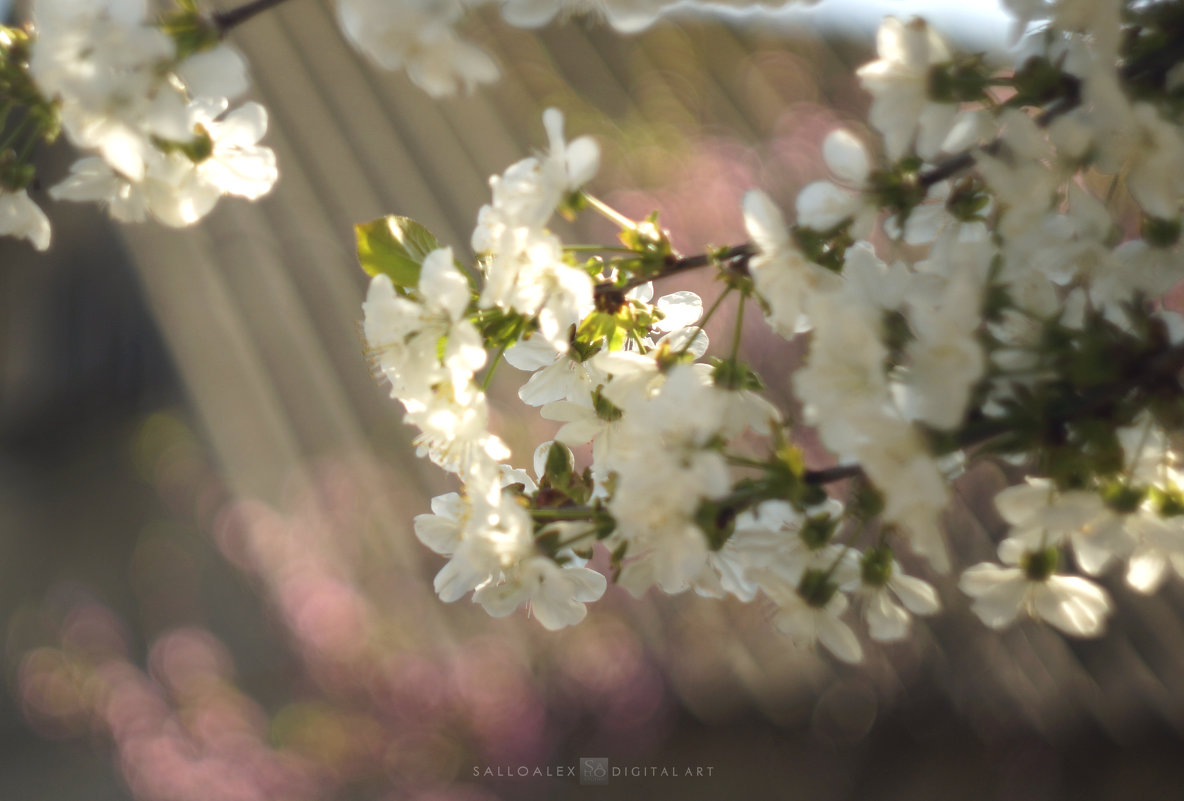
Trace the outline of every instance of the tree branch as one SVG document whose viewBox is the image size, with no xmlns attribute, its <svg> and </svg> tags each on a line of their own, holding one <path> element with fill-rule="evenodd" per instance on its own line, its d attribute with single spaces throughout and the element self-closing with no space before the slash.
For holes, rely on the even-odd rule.
<svg viewBox="0 0 1184 801">
<path fill-rule="evenodd" d="M 224 36 L 232 29 L 244 23 L 255 16 L 281 4 L 287 0 L 252 0 L 243 5 L 224 11 L 217 11 L 212 14 L 211 19 L 220 36 Z"/>
<path fill-rule="evenodd" d="M 623 293 L 646 283 L 710 265 L 733 263 L 732 269 L 740 269 L 756 251 L 754 246 L 748 242 L 711 253 L 706 253 L 672 258 L 657 274 L 646 276 L 636 276 L 620 286 L 608 281 L 598 284 L 595 288 L 597 295 L 608 295 L 614 293 Z"/>
<path fill-rule="evenodd" d="M 1184 369 L 1184 344 L 1168 347 L 1149 358 L 1132 381 L 1097 388 L 1072 399 L 1072 412 L 1057 422 L 1067 423 L 1083 419 L 1119 401 L 1129 392 L 1144 388 L 1171 377 L 1178 381 L 1178 373 Z M 1005 421 L 987 419 L 975 427 L 968 427 L 958 439 L 957 450 L 961 450 L 985 443 L 1012 430 Z M 804 477 L 805 484 L 822 485 L 863 475 L 863 469 L 858 465 L 841 465 L 818 470 L 807 470 Z"/>
</svg>

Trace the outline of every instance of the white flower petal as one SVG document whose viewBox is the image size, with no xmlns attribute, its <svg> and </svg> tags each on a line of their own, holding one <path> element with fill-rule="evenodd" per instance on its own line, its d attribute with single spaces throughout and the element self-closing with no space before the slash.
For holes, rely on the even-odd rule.
<svg viewBox="0 0 1184 801">
<path fill-rule="evenodd" d="M 940 608 L 940 602 L 935 588 L 928 583 L 918 578 L 897 572 L 889 579 L 888 586 L 912 613 L 920 615 L 928 615 L 936 613 Z"/>
<path fill-rule="evenodd" d="M 823 157 L 832 172 L 843 181 L 853 186 L 862 186 L 866 181 L 870 173 L 870 162 L 868 154 L 862 142 L 849 131 L 840 129 L 830 133 L 823 142 Z"/>
</svg>

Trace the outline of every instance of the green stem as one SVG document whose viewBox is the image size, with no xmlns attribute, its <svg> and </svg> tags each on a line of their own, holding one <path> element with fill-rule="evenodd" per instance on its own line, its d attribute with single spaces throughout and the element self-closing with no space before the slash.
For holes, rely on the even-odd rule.
<svg viewBox="0 0 1184 801">
<path fill-rule="evenodd" d="M 17 162 L 23 164 L 31 154 L 34 147 L 41 138 L 40 131 L 35 130 L 30 133 L 21 149 L 17 155 Z"/>
<path fill-rule="evenodd" d="M 730 358 L 732 362 L 736 361 L 738 355 L 740 343 L 742 338 L 745 302 L 747 298 L 747 293 L 742 291 L 740 297 L 737 308 L 733 337 L 732 349 Z"/>
<path fill-rule="evenodd" d="M 714 314 L 726 296 L 731 292 L 733 288 L 729 286 L 723 290 L 697 324 L 694 332 L 687 340 L 676 354 L 677 356 L 681 356 L 687 352 L 691 346 L 702 332 L 706 324 Z"/>
<path fill-rule="evenodd" d="M 734 454 L 729 454 L 725 452 L 723 455 L 730 464 L 740 467 L 746 467 L 763 470 L 768 470 L 771 466 L 770 462 L 765 462 Z"/>
<path fill-rule="evenodd" d="M 8 118 L 10 114 L 15 107 L 14 101 L 10 98 L 6 98 L 3 106 L 0 110 L 0 131 L 2 131 L 7 123 Z"/>
<path fill-rule="evenodd" d="M 627 253 L 631 254 L 634 252 L 632 249 L 620 246 L 585 244 L 577 244 L 575 245 L 564 245 L 562 250 L 570 252 L 600 252 Z"/>
<path fill-rule="evenodd" d="M 500 363 L 506 350 L 510 346 L 506 345 L 502 345 L 498 350 L 493 359 L 482 381 L 481 388 L 483 392 L 488 390 L 497 367 Z"/>
<path fill-rule="evenodd" d="M 603 216 L 625 229 L 632 230 L 637 227 L 637 223 L 606 204 L 594 196 L 585 192 L 583 196 L 589 205 Z"/>
<path fill-rule="evenodd" d="M 844 543 L 843 548 L 838 554 L 834 560 L 824 573 L 824 579 L 829 580 L 848 552 L 852 549 L 851 545 Z"/>
<path fill-rule="evenodd" d="M 26 114 L 17 124 L 14 128 L 4 139 L 0 144 L 0 152 L 7 150 L 13 146 L 19 139 L 21 135 L 28 127 L 30 122 L 34 122 L 31 114 Z"/>
<path fill-rule="evenodd" d="M 554 545 L 555 552 L 557 553 L 578 543 L 591 537 L 595 538 L 596 530 L 593 528 L 588 531 L 573 537 L 568 540 L 560 542 L 556 542 Z"/>
<path fill-rule="evenodd" d="M 756 253 L 755 248 L 749 242 L 723 249 L 714 253 L 705 253 L 671 259 L 656 275 L 634 277 L 620 287 L 609 284 L 604 284 L 597 287 L 597 291 L 604 292 L 611 291 L 624 292 L 651 281 L 671 276 L 706 266 L 717 266 L 729 262 L 746 260 Z"/>
<path fill-rule="evenodd" d="M 1055 415 L 1055 421 L 1066 422 L 1086 418 L 1122 398 L 1129 393 L 1170 375 L 1178 374 L 1184 367 L 1184 345 L 1175 345 L 1162 351 L 1147 359 L 1141 374 L 1128 383 L 1101 386 L 1077 396 L 1065 399 L 1064 411 Z M 957 438 L 957 449 L 964 449 L 979 445 L 1011 431 L 1011 427 L 1006 421 L 988 418 L 967 425 Z M 805 471 L 804 481 L 809 484 L 822 485 L 862 475 L 862 468 L 857 465 L 844 465 L 820 470 Z"/>
<path fill-rule="evenodd" d="M 580 506 L 555 509 L 530 509 L 530 515 L 537 520 L 550 520 L 559 521 L 592 519 L 603 513 L 595 507 Z"/>
</svg>

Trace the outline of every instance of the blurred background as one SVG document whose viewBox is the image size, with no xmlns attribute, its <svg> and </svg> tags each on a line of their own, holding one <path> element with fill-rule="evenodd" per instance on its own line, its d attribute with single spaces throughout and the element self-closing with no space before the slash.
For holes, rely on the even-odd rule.
<svg viewBox="0 0 1184 801">
<path fill-rule="evenodd" d="M 1145 599 L 1110 582 L 1119 606 L 1108 636 L 1074 643 L 1029 623 L 997 636 L 979 625 L 950 581 L 935 578 L 947 610 L 904 644 L 868 647 L 868 664 L 852 668 L 795 647 L 770 626 L 763 607 L 685 597 L 631 600 L 613 587 L 578 628 L 550 634 L 520 615 L 496 621 L 466 601 L 442 605 L 430 588 L 442 561 L 415 541 L 410 522 L 450 480 L 412 455 L 398 409 L 369 373 L 358 328 L 366 282 L 354 259 L 352 224 L 394 212 L 419 219 L 444 242 L 464 251 L 490 176 L 544 144 L 541 109 L 561 107 L 571 136 L 590 132 L 602 143 L 604 168 L 591 189 L 630 215 L 657 210 L 684 252 L 743 241 L 738 199 L 753 185 L 768 189 L 788 210 L 799 187 L 824 175 L 819 144 L 835 126 L 860 127 L 866 104 L 852 69 L 869 58 L 877 16 L 893 4 L 828 3 L 797 13 L 826 39 L 806 36 L 797 17 L 684 15 L 631 39 L 573 20 L 530 34 L 478 17 L 469 30 L 501 60 L 503 81 L 468 98 L 431 101 L 401 77 L 374 73 L 341 41 L 326 2 L 295 0 L 235 31 L 270 119 L 282 177 L 273 194 L 256 204 L 227 200 L 196 230 L 111 225 L 97 209 L 38 199 L 54 219 L 54 245 L 45 257 L 10 239 L 0 240 L 0 604 L 4 622 L 6 694 L 0 697 L 0 801 L 360 801 L 578 798 L 977 799 L 1170 799 L 1184 795 L 1184 595 L 1178 582 Z M 964 478 L 947 520 L 962 563 L 989 557 L 1002 529 L 988 502 L 1005 477 L 988 465 Z M 495 425 L 522 461 L 550 430 L 515 399 L 523 375 L 504 367 L 495 384 Z M 752 359 L 785 409 L 796 348 L 764 339 L 752 319 Z M 517 773 L 569 767 L 596 756 L 622 771 L 603 786 Z M 1000 47 L 1007 25 L 992 15 L 953 19 L 978 47 Z M 51 180 L 64 173 L 72 155 L 63 147 L 45 157 Z M 573 235 L 601 242 L 613 232 L 591 221 Z M 696 277 L 680 287 L 715 297 L 711 283 Z M 731 329 L 726 308 L 710 330 Z"/>
</svg>

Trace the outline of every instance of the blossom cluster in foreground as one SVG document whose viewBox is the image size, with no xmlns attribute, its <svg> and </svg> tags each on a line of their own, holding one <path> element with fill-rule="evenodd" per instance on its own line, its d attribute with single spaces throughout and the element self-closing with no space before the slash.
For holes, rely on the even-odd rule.
<svg viewBox="0 0 1184 801">
<path fill-rule="evenodd" d="M 252 101 L 231 108 L 249 89 L 245 60 L 222 39 L 235 27 L 279 3 L 274 0 L 248 0 L 238 8 L 213 12 L 200 10 L 194 0 L 180 0 L 162 16 L 153 13 L 148 0 L 32 0 L 30 21 L 22 28 L 0 27 L 0 234 L 27 239 L 38 251 L 49 248 L 52 225 L 28 188 L 47 182 L 37 174 L 33 156 L 38 143 L 54 141 L 61 133 L 86 154 L 74 163 L 64 180 L 55 179 L 47 194 L 53 199 L 100 203 L 120 222 L 137 222 L 152 218 L 173 228 L 191 225 L 205 217 L 224 194 L 254 200 L 268 193 L 279 176 L 273 151 L 260 143 L 269 123 L 265 108 Z M 493 3 L 452 0 L 336 0 L 337 17 L 346 40 L 381 69 L 404 71 L 415 84 L 433 96 L 449 95 L 497 80 L 499 69 L 493 58 L 459 31 L 472 8 Z M 561 15 L 592 12 L 602 15 L 621 32 L 635 32 L 651 24 L 670 0 L 505 0 L 499 4 L 505 21 L 519 27 L 536 28 Z"/>
<path fill-rule="evenodd" d="M 150 216 L 170 226 L 187 226 L 203 218 L 226 193 L 254 200 L 269 191 L 278 176 L 273 152 L 258 144 L 267 129 L 266 111 L 256 102 L 230 107 L 249 88 L 243 57 L 212 35 L 199 36 L 192 8 L 160 21 L 151 20 L 143 0 L 36 0 L 28 29 L 5 29 L 0 37 L 0 71 L 4 72 L 7 107 L 23 106 L 24 118 L 14 133 L 24 140 L 5 153 L 0 178 L 0 232 L 23 236 L 43 251 L 50 243 L 49 221 L 26 192 L 36 175 L 29 158 L 35 143 L 54 139 L 61 132 L 85 154 L 72 165 L 68 176 L 48 189 L 54 199 L 102 203 L 118 221 L 142 221 Z"/>
<path fill-rule="evenodd" d="M 933 615 L 941 605 L 934 586 L 906 572 L 899 558 L 911 552 L 938 573 L 955 569 L 978 617 L 997 629 L 1029 615 L 1079 637 L 1103 633 L 1112 602 L 1095 577 L 1118 568 L 1135 591 L 1152 592 L 1171 572 L 1184 573 L 1184 481 L 1170 435 L 1184 420 L 1184 321 L 1159 301 L 1184 275 L 1180 249 L 1184 138 L 1179 119 L 1184 55 L 1156 44 L 1184 24 L 1184 12 L 1172 4 L 1091 4 L 1091 15 L 1069 11 L 1085 3 L 1062 2 L 1025 10 L 1044 20 L 1014 72 L 997 74 L 980 57 L 956 55 L 924 21 L 886 19 L 877 38 L 878 59 L 857 72 L 872 101 L 869 120 L 883 142 L 867 144 L 847 130 L 832 131 L 822 151 L 833 178 L 804 187 L 791 225 L 769 197 L 754 189 L 742 201 L 750 242 L 690 256 L 675 253 L 656 219 L 627 220 L 583 190 L 596 171 L 599 151 L 590 139 L 565 140 L 560 112 L 545 112 L 549 149 L 496 175 L 470 244 L 479 255 L 471 267 L 408 218 L 390 217 L 358 227 L 360 261 L 373 276 L 364 310 L 369 355 L 417 429 L 419 452 L 459 478 L 461 491 L 438 497 L 416 523 L 418 538 L 448 560 L 435 579 L 442 600 L 471 598 L 497 617 L 525 606 L 549 630 L 576 623 L 606 590 L 607 578 L 587 565 L 597 547 L 609 553 L 613 580 L 638 596 L 650 589 L 762 601 L 780 630 L 853 663 L 863 656 L 853 617 L 879 642 L 907 637 L 914 615 Z M 1007 530 L 995 562 L 955 566 L 941 519 L 968 459 L 1009 461 L 1025 478 L 994 501 Z M 553 439 L 538 446 L 530 471 L 511 465 L 506 445 L 490 430 L 485 386 L 501 361 L 525 373 L 518 397 L 556 425 Z M 808 337 L 808 356 L 794 375 L 759 376 L 741 357 L 742 320 L 758 312 L 779 337 Z M 548 227 L 553 216 L 599 212 L 621 225 L 619 245 L 565 245 Z M 707 305 L 685 290 L 656 297 L 651 281 L 698 268 L 714 270 L 719 294 Z M 736 333 L 710 359 L 704 324 L 726 300 L 736 303 Z M 764 382 L 790 380 L 803 411 L 794 425 L 762 394 Z M 810 467 L 795 440 L 795 426 L 812 426 L 833 460 Z"/>
</svg>

